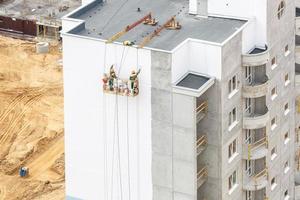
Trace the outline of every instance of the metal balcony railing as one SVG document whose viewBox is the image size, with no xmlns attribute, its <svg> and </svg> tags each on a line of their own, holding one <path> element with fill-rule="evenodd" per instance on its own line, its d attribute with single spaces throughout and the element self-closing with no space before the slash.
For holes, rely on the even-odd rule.
<svg viewBox="0 0 300 200">
<path fill-rule="evenodd" d="M 299 96 L 297 97 L 296 98 L 296 106 L 297 112 L 299 115 L 300 111 L 300 96 Z"/>
<path fill-rule="evenodd" d="M 258 182 L 262 179 L 264 179 L 268 177 L 268 169 L 266 168 L 262 170 L 262 171 L 255 175 L 253 177 L 255 184 L 255 185 L 260 184 Z"/>
<path fill-rule="evenodd" d="M 208 111 L 208 103 L 207 101 L 203 101 L 196 109 L 196 117 L 197 123 L 201 121 L 206 115 Z"/>
<path fill-rule="evenodd" d="M 264 147 L 264 145 L 266 150 L 268 146 L 268 141 L 266 136 L 262 138 L 258 140 L 253 143 L 249 144 L 246 145 L 248 156 L 247 154 L 247 158 L 248 160 L 253 159 L 259 158 L 263 156 L 266 156 L 267 151 L 262 152 L 258 154 L 254 154 L 261 151 L 257 151 L 258 149 Z"/>
<path fill-rule="evenodd" d="M 203 135 L 197 140 L 196 145 L 197 151 L 197 155 L 200 155 L 205 148 L 207 144 L 207 137 L 204 135 Z"/>
<path fill-rule="evenodd" d="M 198 188 L 202 186 L 205 181 L 207 180 L 208 172 L 206 167 L 204 167 L 200 169 L 197 173 L 197 184 Z"/>
</svg>

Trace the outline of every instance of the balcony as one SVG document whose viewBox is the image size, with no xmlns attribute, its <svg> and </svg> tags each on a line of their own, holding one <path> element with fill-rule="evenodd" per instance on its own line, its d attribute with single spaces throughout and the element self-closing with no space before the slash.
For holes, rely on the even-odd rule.
<svg viewBox="0 0 300 200">
<path fill-rule="evenodd" d="M 196 145 L 197 156 L 201 154 L 205 149 L 207 144 L 207 139 L 205 135 L 202 135 L 197 141 L 196 143 L 197 147 Z"/>
<path fill-rule="evenodd" d="M 255 160 L 260 159 L 267 156 L 268 152 L 268 142 L 267 137 L 264 137 L 258 140 L 253 143 L 249 144 L 244 144 L 243 147 L 243 159 L 250 160 Z"/>
<path fill-rule="evenodd" d="M 197 175 L 197 188 L 200 188 L 205 182 L 207 180 L 208 174 L 207 168 L 205 166 L 199 169 L 201 170 L 198 170 Z"/>
<path fill-rule="evenodd" d="M 246 191 L 248 195 L 248 199 L 247 200 L 271 200 L 267 197 L 266 192 L 266 188 L 262 188 L 264 189 L 253 191 Z"/>
<path fill-rule="evenodd" d="M 246 54 L 244 54 L 242 58 L 243 62 L 243 66 L 257 66 L 264 65 L 268 62 L 270 57 L 269 52 L 269 51 L 266 47 L 262 48 L 255 47 L 252 51 Z"/>
<path fill-rule="evenodd" d="M 246 129 L 257 129 L 262 128 L 266 126 L 270 118 L 269 111 L 267 107 L 264 107 L 266 108 L 259 112 L 255 112 L 251 114 L 246 114 L 243 118 L 243 128 Z"/>
<path fill-rule="evenodd" d="M 206 115 L 208 111 L 208 102 L 206 101 L 202 101 L 204 102 L 201 102 L 199 106 L 196 109 L 196 120 L 198 124 Z"/>
<path fill-rule="evenodd" d="M 260 97 L 265 96 L 267 95 L 268 91 L 269 80 L 267 76 L 265 76 L 261 79 L 257 79 L 252 81 L 252 83 L 248 85 L 244 85 L 243 88 L 243 97 L 246 98 L 256 98 Z"/>
<path fill-rule="evenodd" d="M 268 172 L 267 168 L 264 168 L 264 169 L 254 175 L 251 176 L 245 175 L 243 187 L 244 190 L 253 191 L 261 190 L 261 189 L 265 188 L 268 184 Z"/>
</svg>

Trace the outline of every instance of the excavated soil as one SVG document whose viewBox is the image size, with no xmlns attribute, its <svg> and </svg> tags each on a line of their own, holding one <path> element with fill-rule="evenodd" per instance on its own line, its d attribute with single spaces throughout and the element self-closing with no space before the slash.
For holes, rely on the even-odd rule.
<svg viewBox="0 0 300 200">
<path fill-rule="evenodd" d="M 0 147 L 0 200 L 57 200 L 64 199 L 64 157 L 63 102 L 62 73 L 60 44 L 52 44 L 49 53 L 45 54 L 37 54 L 35 48 L 35 43 L 0 36 Z M 29 176 L 25 178 L 19 177 L 18 172 L 21 166 L 29 167 Z"/>
</svg>

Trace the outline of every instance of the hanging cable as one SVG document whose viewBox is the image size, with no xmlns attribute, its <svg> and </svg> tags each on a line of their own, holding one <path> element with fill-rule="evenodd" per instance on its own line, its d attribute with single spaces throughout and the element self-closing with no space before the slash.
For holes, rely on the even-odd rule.
<svg viewBox="0 0 300 200">
<path fill-rule="evenodd" d="M 108 200 L 108 196 L 107 179 L 107 146 L 106 125 L 106 98 L 103 92 L 103 102 L 102 100 L 103 108 L 103 139 L 104 156 L 104 180 L 105 200 Z"/>
<path fill-rule="evenodd" d="M 129 141 L 129 116 L 128 101 L 128 95 L 126 100 L 127 106 L 127 124 L 126 122 L 127 126 L 126 124 L 127 128 L 127 152 L 128 164 L 127 168 L 128 166 L 128 188 L 129 194 L 128 192 L 129 198 L 129 200 L 131 200 L 131 184 L 130 169 L 130 151 L 129 144 L 130 146 Z"/>
<path fill-rule="evenodd" d="M 113 141 L 112 156 L 112 165 L 111 170 L 112 168 L 111 175 L 111 200 L 113 200 L 113 186 L 114 188 L 113 184 L 114 180 L 113 182 L 114 175 L 113 177 L 114 173 L 114 159 L 115 151 L 114 153 L 115 147 L 115 128 L 116 114 L 117 110 L 116 112 L 116 106 L 115 108 L 114 123 L 113 127 L 114 125 L 113 131 L 114 129 L 113 134 Z"/>
<path fill-rule="evenodd" d="M 117 134 L 118 148 L 117 152 L 118 154 L 118 158 L 119 172 L 120 188 L 121 196 L 121 200 L 123 199 L 123 191 L 122 180 L 121 165 L 120 146 L 119 131 L 119 124 L 118 109 L 118 96 L 116 93 L 116 105 L 117 115 L 116 120 L 117 118 L 116 122 L 117 126 Z"/>
</svg>

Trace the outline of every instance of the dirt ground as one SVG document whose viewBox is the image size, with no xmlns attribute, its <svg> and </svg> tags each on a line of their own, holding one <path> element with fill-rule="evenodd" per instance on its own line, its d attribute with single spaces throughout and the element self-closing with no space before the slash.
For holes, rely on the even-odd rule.
<svg viewBox="0 0 300 200">
<path fill-rule="evenodd" d="M 0 200 L 57 200 L 64 199 L 64 159 L 63 98 L 61 53 L 59 44 L 52 44 L 49 53 L 45 54 L 36 54 L 34 42 L 24 41 L 0 36 Z M 29 168 L 29 176 L 25 178 L 20 178 L 18 173 L 20 166 L 25 166 Z"/>
</svg>

